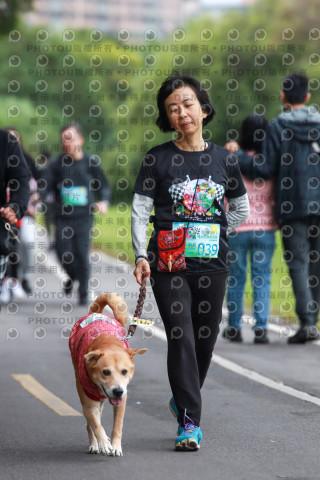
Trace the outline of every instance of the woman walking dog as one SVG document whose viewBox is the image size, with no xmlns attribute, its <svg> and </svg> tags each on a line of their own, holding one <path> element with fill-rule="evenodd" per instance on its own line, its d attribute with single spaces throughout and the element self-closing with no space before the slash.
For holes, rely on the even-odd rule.
<svg viewBox="0 0 320 480">
<path fill-rule="evenodd" d="M 248 217 L 248 198 L 235 157 L 222 147 L 203 139 L 203 127 L 211 121 L 215 113 L 208 94 L 196 78 L 175 74 L 164 81 L 158 92 L 157 101 L 159 115 L 156 123 L 163 132 L 176 132 L 175 139 L 151 149 L 145 157 L 136 181 L 132 209 L 132 234 L 136 263 L 134 274 L 140 285 L 143 276 L 150 277 L 155 299 L 165 327 L 168 344 L 167 368 L 172 394 L 169 405 L 179 424 L 175 450 L 198 450 L 203 435 L 200 428 L 201 410 L 201 388 L 206 377 L 218 333 L 229 268 L 227 260 L 228 248 L 227 235 Z M 147 227 L 152 208 L 154 208 L 154 231 L 147 249 Z M 224 211 L 224 196 L 229 202 L 229 214 Z"/>
</svg>

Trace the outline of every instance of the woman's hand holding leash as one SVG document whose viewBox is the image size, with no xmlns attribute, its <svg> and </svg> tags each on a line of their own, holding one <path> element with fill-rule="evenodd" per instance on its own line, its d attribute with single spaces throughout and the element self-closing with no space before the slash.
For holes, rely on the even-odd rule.
<svg viewBox="0 0 320 480">
<path fill-rule="evenodd" d="M 143 258 L 137 263 L 134 271 L 134 275 L 136 278 L 138 284 L 141 285 L 142 283 L 142 278 L 144 277 L 148 279 L 150 276 L 150 269 L 149 262 L 145 259 Z"/>
</svg>

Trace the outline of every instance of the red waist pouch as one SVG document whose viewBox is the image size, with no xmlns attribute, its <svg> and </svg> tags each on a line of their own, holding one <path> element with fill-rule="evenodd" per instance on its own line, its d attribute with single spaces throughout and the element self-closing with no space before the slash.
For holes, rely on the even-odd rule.
<svg viewBox="0 0 320 480">
<path fill-rule="evenodd" d="M 158 262 L 158 270 L 165 272 L 173 272 L 182 270 L 186 269 L 185 254 L 186 234 L 186 230 L 184 227 L 175 230 L 163 231 L 159 231 L 158 238 L 158 253 L 159 257 Z"/>
</svg>

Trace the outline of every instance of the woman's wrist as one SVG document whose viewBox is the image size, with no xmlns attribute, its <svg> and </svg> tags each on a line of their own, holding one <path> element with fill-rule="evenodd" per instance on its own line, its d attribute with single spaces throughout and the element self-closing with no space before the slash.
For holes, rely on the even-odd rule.
<svg viewBox="0 0 320 480">
<path fill-rule="evenodd" d="M 139 263 L 142 260 L 144 259 L 145 260 L 149 263 L 149 259 L 148 259 L 147 255 L 139 255 L 135 257 L 135 264 L 136 266 L 138 262 Z"/>
</svg>

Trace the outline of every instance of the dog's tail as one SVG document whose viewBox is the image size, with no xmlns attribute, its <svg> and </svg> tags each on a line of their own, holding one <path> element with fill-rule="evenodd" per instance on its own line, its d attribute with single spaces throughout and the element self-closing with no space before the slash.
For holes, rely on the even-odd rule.
<svg viewBox="0 0 320 480">
<path fill-rule="evenodd" d="M 112 310 L 115 318 L 125 328 L 129 312 L 127 304 L 124 300 L 118 293 L 108 292 L 101 295 L 95 299 L 91 306 L 89 310 L 89 314 L 94 313 L 101 313 L 107 304 Z"/>
</svg>

